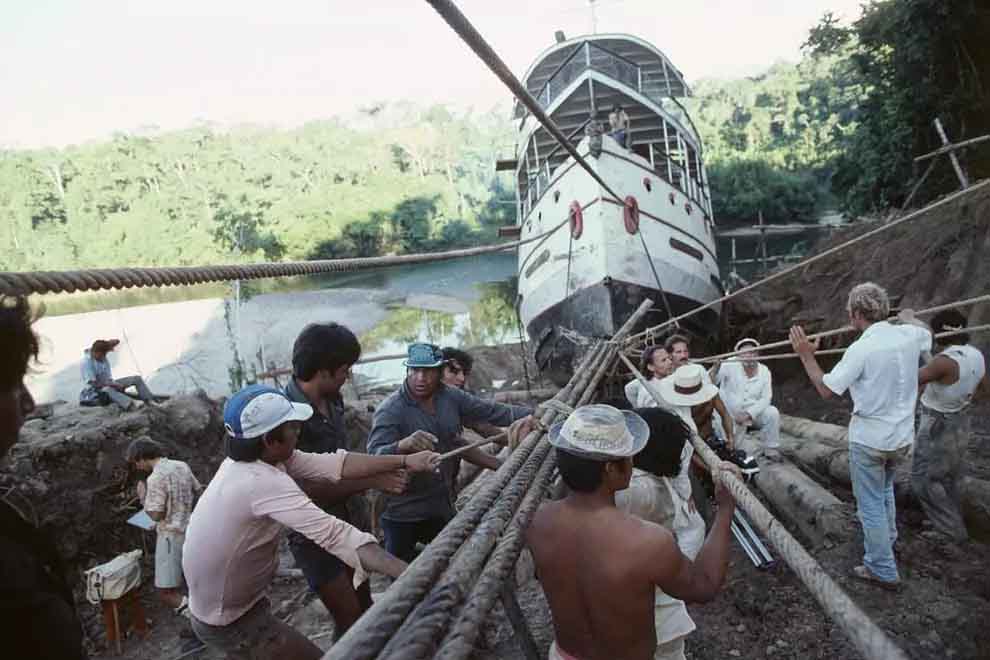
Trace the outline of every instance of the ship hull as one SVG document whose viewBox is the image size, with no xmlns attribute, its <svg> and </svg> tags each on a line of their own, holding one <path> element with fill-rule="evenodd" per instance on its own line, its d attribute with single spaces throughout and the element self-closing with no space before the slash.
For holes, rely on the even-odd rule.
<svg viewBox="0 0 990 660">
<path fill-rule="evenodd" d="M 596 157 L 589 155 L 586 160 L 621 198 L 634 198 L 639 209 L 637 228 L 629 226 L 624 208 L 583 169 L 570 161 L 559 168 L 523 224 L 522 239 L 547 232 L 568 217 L 569 207 L 581 207 L 580 233 L 569 223 L 542 239 L 519 249 L 520 316 L 528 333 L 535 358 L 543 373 L 556 382 L 566 382 L 572 371 L 575 358 L 589 339 L 611 337 L 646 297 L 652 299 L 655 306 L 635 331 L 689 311 L 721 296 L 712 225 L 706 214 L 692 205 L 684 193 L 655 174 L 648 162 L 605 137 L 603 151 Z M 709 339 L 717 335 L 720 309 L 717 305 L 686 320 L 682 326 L 695 337 Z M 578 152 L 588 153 L 588 139 L 583 140 Z"/>
</svg>

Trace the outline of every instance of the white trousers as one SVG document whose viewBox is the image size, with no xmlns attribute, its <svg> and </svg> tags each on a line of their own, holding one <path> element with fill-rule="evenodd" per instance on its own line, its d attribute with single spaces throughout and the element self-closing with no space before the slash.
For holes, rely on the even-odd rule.
<svg viewBox="0 0 990 660">
<path fill-rule="evenodd" d="M 769 405 L 761 414 L 755 418 L 749 428 L 758 430 L 764 447 L 768 449 L 777 449 L 780 445 L 779 441 L 780 433 L 780 416 L 779 412 L 775 406 Z M 747 428 L 734 422 L 734 431 L 737 435 L 746 432 Z"/>
</svg>

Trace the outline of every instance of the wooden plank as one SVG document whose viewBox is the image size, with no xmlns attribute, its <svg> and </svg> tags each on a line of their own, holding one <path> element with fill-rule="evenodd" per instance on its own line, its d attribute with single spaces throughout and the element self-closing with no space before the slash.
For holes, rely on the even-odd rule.
<svg viewBox="0 0 990 660">
<path fill-rule="evenodd" d="M 513 158 L 511 159 L 496 159 L 495 170 L 498 171 L 515 171 L 518 166 L 518 159 Z"/>
</svg>

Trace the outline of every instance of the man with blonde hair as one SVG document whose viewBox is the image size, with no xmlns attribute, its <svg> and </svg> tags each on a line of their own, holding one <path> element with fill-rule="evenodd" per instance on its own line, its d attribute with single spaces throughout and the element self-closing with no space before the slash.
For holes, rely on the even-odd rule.
<svg viewBox="0 0 990 660">
<path fill-rule="evenodd" d="M 839 363 L 826 375 L 814 357 L 820 340 L 809 341 L 800 325 L 790 328 L 790 340 L 815 388 L 824 400 L 850 391 L 854 406 L 848 432 L 850 473 L 860 521 L 863 528 L 865 551 L 863 564 L 853 568 L 853 577 L 894 590 L 900 585 L 893 549 L 897 536 L 893 482 L 897 465 L 906 458 L 914 439 L 914 416 L 918 390 L 918 368 L 921 355 L 932 348 L 932 333 L 913 324 L 913 316 L 908 309 L 900 314 L 901 325 L 888 322 L 890 307 L 886 291 L 875 283 L 867 282 L 854 287 L 848 296 L 847 311 L 851 325 L 863 334 L 848 347 Z"/>
</svg>

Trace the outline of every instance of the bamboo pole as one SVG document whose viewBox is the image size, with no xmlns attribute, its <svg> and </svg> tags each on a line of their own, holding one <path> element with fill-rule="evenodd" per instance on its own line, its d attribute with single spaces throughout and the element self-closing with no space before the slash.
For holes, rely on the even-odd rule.
<svg viewBox="0 0 990 660">
<path fill-rule="evenodd" d="M 990 302 L 990 293 L 960 301 L 940 305 L 914 312 L 915 316 L 933 314 L 950 309 L 969 306 L 985 302 Z M 852 326 L 844 326 L 840 328 L 807 336 L 809 340 L 834 336 L 851 332 L 855 330 Z M 753 349 L 744 349 L 739 351 L 732 351 L 704 358 L 699 362 L 709 362 L 734 357 L 744 352 L 750 351 Z M 761 351 L 791 346 L 790 339 L 780 341 L 762 345 L 757 348 Z"/>
<path fill-rule="evenodd" d="M 990 330 L 990 324 L 985 324 L 939 333 L 933 337 L 939 339 L 962 334 L 968 334 L 981 332 Z M 757 357 L 756 361 L 760 362 L 772 360 L 792 359 L 800 357 L 798 353 L 792 353 L 777 354 Z M 821 350 L 815 352 L 815 356 L 834 355 L 843 354 L 849 347 L 844 348 Z M 708 363 L 716 361 L 727 362 L 737 362 L 744 361 L 740 357 L 732 357 L 724 359 L 718 360 L 714 358 L 702 358 L 695 361 L 699 363 Z"/>
<path fill-rule="evenodd" d="M 753 523 L 772 544 L 813 595 L 825 611 L 843 630 L 865 659 L 872 660 L 907 660 L 907 656 L 887 636 L 848 596 L 801 545 L 760 502 L 739 478 L 730 473 L 722 472 L 722 480 Z M 721 461 L 708 445 L 695 434 L 691 434 L 691 441 L 696 451 L 715 474 Z M 624 354 L 619 353 L 620 358 L 661 407 L 665 404 L 636 367 Z"/>
</svg>

